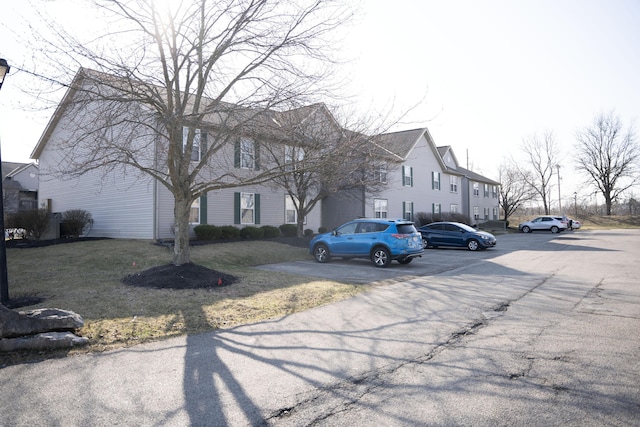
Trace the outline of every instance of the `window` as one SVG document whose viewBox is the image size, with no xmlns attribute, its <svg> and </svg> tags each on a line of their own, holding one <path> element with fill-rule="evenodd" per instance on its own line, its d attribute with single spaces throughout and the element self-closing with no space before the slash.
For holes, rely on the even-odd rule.
<svg viewBox="0 0 640 427">
<path fill-rule="evenodd" d="M 484 184 L 484 197 L 487 198 L 489 197 L 489 186 L 488 184 Z"/>
<path fill-rule="evenodd" d="M 374 204 L 375 218 L 387 218 L 388 213 L 387 212 L 387 200 L 385 199 L 374 199 Z"/>
<path fill-rule="evenodd" d="M 450 176 L 450 192 L 453 193 L 457 193 L 458 191 L 458 177 L 456 176 Z"/>
<path fill-rule="evenodd" d="M 299 147 L 289 146 L 285 146 L 285 163 L 287 171 L 292 171 L 298 168 L 297 163 L 304 160 L 304 149 Z"/>
<path fill-rule="evenodd" d="M 484 209 L 484 218 L 485 220 L 489 220 L 490 218 L 489 216 L 490 212 L 490 208 L 486 207 Z"/>
<path fill-rule="evenodd" d="M 234 224 L 260 224 L 260 194 L 252 193 L 244 193 L 236 192 L 234 195 Z"/>
<path fill-rule="evenodd" d="M 240 167 L 244 169 L 255 169 L 255 151 L 254 153 L 255 146 L 252 140 L 243 138 L 240 142 Z"/>
<path fill-rule="evenodd" d="M 403 173 L 403 186 L 408 186 L 412 187 L 413 185 L 413 172 L 412 167 L 408 166 L 404 166 L 402 167 Z"/>
<path fill-rule="evenodd" d="M 479 207 L 475 206 L 473 208 L 473 216 L 475 220 L 478 220 L 479 218 Z"/>
<path fill-rule="evenodd" d="M 387 169 L 386 165 L 379 165 L 374 171 L 374 180 L 378 182 L 385 183 L 387 183 Z"/>
<path fill-rule="evenodd" d="M 478 197 L 479 197 L 479 183 L 475 182 L 473 184 L 473 196 Z"/>
<path fill-rule="evenodd" d="M 259 169 L 259 144 L 249 138 L 241 138 L 240 140 L 236 141 L 234 149 L 234 165 L 236 168 L 249 169 Z"/>
<path fill-rule="evenodd" d="M 189 218 L 189 223 L 192 224 L 200 224 L 200 198 L 197 198 L 192 204 L 190 209 Z"/>
<path fill-rule="evenodd" d="M 493 220 L 498 220 L 498 208 L 494 207 L 493 210 Z"/>
<path fill-rule="evenodd" d="M 191 156 L 191 160 L 196 162 L 201 160 L 202 151 L 203 151 L 206 139 L 206 132 L 204 132 L 199 129 L 195 129 L 195 133 L 193 139 L 192 149 Z M 188 143 L 189 129 L 188 127 L 183 127 L 183 150 L 186 150 L 187 144 Z"/>
<path fill-rule="evenodd" d="M 432 172 L 432 189 L 436 190 L 440 190 L 440 174 L 441 173 L 433 171 L 435 172 Z"/>
<path fill-rule="evenodd" d="M 450 207 L 450 212 L 453 213 L 458 213 L 458 205 L 456 204 L 451 204 Z"/>
<path fill-rule="evenodd" d="M 497 199 L 498 197 L 498 192 L 497 187 L 498 186 L 494 185 L 492 187 L 492 198 Z"/>
<path fill-rule="evenodd" d="M 403 219 L 411 221 L 413 221 L 413 202 L 408 201 L 404 201 L 406 202 L 403 202 Z"/>
<path fill-rule="evenodd" d="M 433 203 L 432 206 L 432 214 L 440 214 L 441 212 L 441 204 L 437 203 Z"/>
<path fill-rule="evenodd" d="M 297 224 L 297 210 L 295 204 L 296 199 L 289 195 L 285 195 L 285 223 L 290 224 Z M 306 225 L 306 218 L 305 216 L 304 221 Z"/>
</svg>

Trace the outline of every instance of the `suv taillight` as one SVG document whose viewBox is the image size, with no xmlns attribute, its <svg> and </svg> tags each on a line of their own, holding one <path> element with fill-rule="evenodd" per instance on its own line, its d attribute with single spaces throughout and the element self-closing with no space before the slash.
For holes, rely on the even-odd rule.
<svg viewBox="0 0 640 427">
<path fill-rule="evenodd" d="M 403 239 L 411 237 L 411 234 L 403 234 L 396 233 L 392 234 L 392 237 L 399 239 Z"/>
</svg>

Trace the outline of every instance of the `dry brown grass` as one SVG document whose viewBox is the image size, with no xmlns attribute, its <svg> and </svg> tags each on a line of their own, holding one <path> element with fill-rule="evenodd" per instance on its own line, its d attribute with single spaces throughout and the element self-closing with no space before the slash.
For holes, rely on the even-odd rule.
<svg viewBox="0 0 640 427">
<path fill-rule="evenodd" d="M 75 311 L 85 319 L 85 325 L 78 333 L 90 339 L 90 345 L 72 352 L 100 351 L 185 334 L 191 334 L 255 322 L 285 315 L 341 300 L 366 290 L 370 286 L 356 285 L 310 279 L 302 276 L 264 271 L 252 267 L 264 264 L 311 258 L 307 249 L 267 241 L 227 243 L 192 247 L 192 262 L 209 268 L 239 277 L 239 283 L 212 289 L 190 289 L 186 290 L 138 288 L 125 285 L 120 280 L 126 276 L 158 265 L 167 264 L 171 258 L 170 250 L 147 241 L 117 239 L 82 242 L 30 249 L 8 249 L 8 265 L 10 297 L 37 296 L 46 298 L 41 304 L 27 308 L 54 307 Z"/>
</svg>

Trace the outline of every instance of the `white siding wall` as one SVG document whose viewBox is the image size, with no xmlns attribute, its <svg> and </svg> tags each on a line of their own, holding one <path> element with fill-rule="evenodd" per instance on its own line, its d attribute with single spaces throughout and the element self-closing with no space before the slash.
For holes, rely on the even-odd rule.
<svg viewBox="0 0 640 427">
<path fill-rule="evenodd" d="M 388 171 L 388 184 L 386 190 L 376 197 L 370 197 L 366 205 L 365 215 L 369 217 L 375 216 L 373 198 L 388 199 L 388 218 L 403 218 L 403 202 L 409 201 L 413 203 L 413 209 L 414 215 L 420 212 L 430 214 L 434 203 L 440 203 L 442 212 L 449 212 L 451 203 L 461 205 L 461 191 L 460 186 L 458 193 L 451 193 L 449 185 L 449 175 L 444 173 L 431 145 L 423 136 L 403 163 Z M 403 186 L 402 166 L 413 168 L 413 187 Z M 440 190 L 432 188 L 432 172 L 440 173 Z"/>
<path fill-rule="evenodd" d="M 121 168 L 109 173 L 99 169 L 88 172 L 77 178 L 62 177 L 51 172 L 66 160 L 56 148 L 56 140 L 64 140 L 65 123 L 61 121 L 54 131 L 39 158 L 39 205 L 51 200 L 52 212 L 62 212 L 74 209 L 82 209 L 91 213 L 94 223 L 90 236 L 150 239 L 154 238 L 153 227 L 153 180 L 134 168 Z"/>
</svg>

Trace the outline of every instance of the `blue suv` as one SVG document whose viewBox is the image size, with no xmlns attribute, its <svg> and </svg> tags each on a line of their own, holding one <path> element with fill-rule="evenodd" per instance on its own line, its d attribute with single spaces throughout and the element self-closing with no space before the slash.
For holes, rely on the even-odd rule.
<svg viewBox="0 0 640 427">
<path fill-rule="evenodd" d="M 310 252 L 318 262 L 323 263 L 329 262 L 331 257 L 352 258 L 368 258 L 372 260 L 376 267 L 386 267 L 395 259 L 401 264 L 408 264 L 416 257 L 420 257 L 424 252 L 421 235 L 416 229 L 413 222 L 405 220 L 375 219 L 357 219 L 339 226 L 331 232 L 318 235 L 312 238 L 310 245 Z"/>
</svg>

